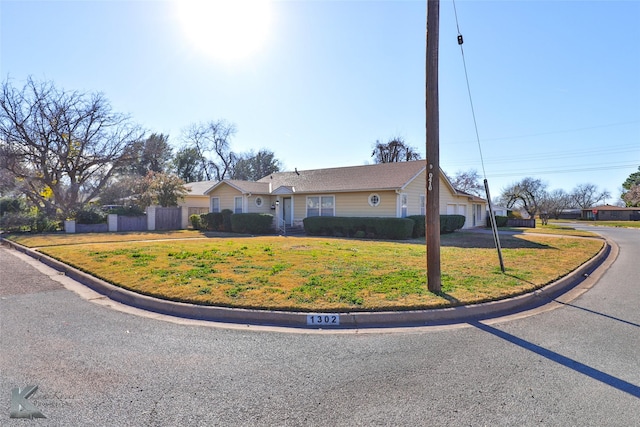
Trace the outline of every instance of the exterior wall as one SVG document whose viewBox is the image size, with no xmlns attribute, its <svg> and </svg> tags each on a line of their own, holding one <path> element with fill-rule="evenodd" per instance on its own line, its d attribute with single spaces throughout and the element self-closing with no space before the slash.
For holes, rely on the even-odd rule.
<svg viewBox="0 0 640 427">
<path fill-rule="evenodd" d="M 275 211 L 271 211 L 271 196 L 265 195 L 253 195 L 245 197 L 245 206 L 244 213 L 250 213 L 271 214 L 275 215 Z M 256 205 L 256 199 L 259 198 L 262 200 L 262 204 L 259 206 Z"/>
<path fill-rule="evenodd" d="M 303 220 L 307 215 L 307 196 L 334 196 L 335 216 L 356 217 L 402 217 L 402 209 L 401 202 L 403 193 L 407 198 L 407 216 L 424 214 L 423 204 L 426 191 L 426 172 L 423 172 L 398 193 L 394 191 L 370 191 L 339 193 L 296 194 L 276 195 L 259 195 L 243 196 L 243 212 L 250 213 L 267 213 L 276 216 L 281 215 L 282 207 L 272 210 L 271 206 L 279 199 L 282 205 L 284 198 L 291 198 L 292 202 L 293 220 L 294 225 L 301 225 Z M 455 213 L 464 215 L 466 219 L 464 228 L 469 228 L 475 226 L 483 226 L 486 220 L 486 203 L 471 202 L 468 196 L 460 196 L 454 195 L 444 180 L 440 178 L 440 214 L 447 214 L 449 209 Z M 219 198 L 219 203 L 220 210 L 229 209 L 234 211 L 235 197 L 242 196 L 241 192 L 228 185 L 224 184 L 215 189 L 209 196 Z M 369 204 L 369 199 L 372 194 L 377 194 L 380 201 L 376 207 Z M 261 206 L 256 206 L 255 201 L 258 196 L 264 200 Z M 210 206 L 209 199 L 205 206 Z"/>
<path fill-rule="evenodd" d="M 209 196 L 190 196 L 186 195 L 183 199 L 178 201 L 178 206 L 183 206 L 203 208 L 210 208 L 210 200 Z"/>
<path fill-rule="evenodd" d="M 455 196 L 447 185 L 441 177 L 439 186 L 440 194 L 440 215 L 452 214 L 456 214 L 465 210 L 468 203 L 468 198 L 466 197 L 461 200 L 460 196 Z M 453 205 L 453 213 L 451 210 Z"/>
<path fill-rule="evenodd" d="M 369 198 L 374 192 L 338 193 L 335 194 L 335 215 L 347 217 L 395 217 L 396 213 L 397 195 L 391 190 L 386 192 L 375 192 L 379 198 L 379 203 L 376 207 L 369 205 Z"/>
<path fill-rule="evenodd" d="M 210 210 L 210 198 L 207 196 L 185 196 L 184 200 L 179 200 L 178 206 L 187 208 L 187 218 L 193 214 L 199 214 L 208 213 Z"/>
<path fill-rule="evenodd" d="M 440 214 L 457 214 L 466 216 L 464 228 L 470 228 L 484 226 L 486 222 L 487 211 L 488 207 L 487 203 L 478 202 L 469 200 L 469 197 L 465 195 L 454 195 L 441 178 L 440 183 Z M 477 206 L 480 206 L 479 211 Z"/>
<path fill-rule="evenodd" d="M 426 193 L 426 171 L 424 171 L 407 185 L 400 193 L 403 193 L 407 195 L 407 216 L 416 215 L 424 215 L 424 209 L 422 201 L 425 201 Z M 448 192 L 448 190 L 441 181 L 440 188 L 441 196 L 441 200 L 443 192 Z M 396 216 L 401 216 L 400 195 L 398 198 L 398 211 Z"/>
<path fill-rule="evenodd" d="M 306 216 L 306 195 L 292 195 L 293 211 L 293 220 L 294 224 L 298 225 L 302 225 L 302 221 Z"/>
<path fill-rule="evenodd" d="M 242 196 L 241 192 L 230 186 L 225 184 L 222 184 L 212 192 L 208 194 L 213 198 L 217 197 L 220 201 L 220 211 L 227 209 L 234 211 L 235 203 L 235 197 Z"/>
<path fill-rule="evenodd" d="M 625 221 L 632 220 L 640 220 L 640 208 L 610 210 L 601 208 L 594 208 L 598 210 L 597 214 L 595 215 L 597 220 Z M 594 220 L 594 215 L 591 209 L 582 209 L 582 219 Z"/>
<path fill-rule="evenodd" d="M 369 198 L 374 192 L 327 193 L 317 194 L 304 194 L 292 195 L 293 207 L 294 223 L 300 223 L 307 215 L 307 196 L 334 196 L 335 216 L 356 217 L 396 217 L 398 195 L 393 191 L 387 191 L 385 192 L 375 192 L 379 196 L 380 200 L 379 205 L 374 207 L 369 204 Z"/>
</svg>

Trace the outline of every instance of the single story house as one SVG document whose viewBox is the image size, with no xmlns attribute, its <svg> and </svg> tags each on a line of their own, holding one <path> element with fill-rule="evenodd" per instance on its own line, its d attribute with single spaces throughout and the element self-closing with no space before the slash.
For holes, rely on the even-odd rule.
<svg viewBox="0 0 640 427">
<path fill-rule="evenodd" d="M 579 209 L 564 209 L 560 211 L 558 218 L 559 219 L 580 219 L 582 214 L 581 210 Z"/>
<path fill-rule="evenodd" d="M 183 199 L 178 202 L 178 206 L 188 206 L 188 216 L 196 214 L 197 215 L 210 212 L 210 199 L 209 195 L 205 194 L 211 187 L 217 183 L 217 181 L 200 181 L 198 182 L 187 183 L 185 186 L 188 192 Z"/>
<path fill-rule="evenodd" d="M 229 209 L 236 213 L 272 213 L 278 225 L 284 224 L 288 227 L 301 227 L 304 218 L 312 216 L 379 217 L 402 217 L 425 214 L 427 169 L 425 160 L 414 161 L 286 172 L 273 173 L 255 182 L 235 180 L 224 180 L 213 184 L 204 194 L 209 196 L 209 212 L 219 212 L 224 209 Z M 440 214 L 460 214 L 466 217 L 464 228 L 483 226 L 486 220 L 487 204 L 485 199 L 458 191 L 451 184 L 444 173 L 440 170 Z"/>
<path fill-rule="evenodd" d="M 494 215 L 499 216 L 508 216 L 509 212 L 512 209 L 509 209 L 503 206 L 497 206 L 493 205 L 492 208 Z"/>
<path fill-rule="evenodd" d="M 582 214 L 581 219 L 590 220 L 608 220 L 617 221 L 640 220 L 640 207 L 634 207 L 630 208 L 607 205 L 602 205 L 586 209 L 582 209 Z"/>
</svg>

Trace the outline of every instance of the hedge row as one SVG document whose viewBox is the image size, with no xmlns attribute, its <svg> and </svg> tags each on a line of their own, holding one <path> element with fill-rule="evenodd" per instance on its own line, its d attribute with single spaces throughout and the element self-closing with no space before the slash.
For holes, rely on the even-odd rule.
<svg viewBox="0 0 640 427">
<path fill-rule="evenodd" d="M 440 234 L 444 234 L 451 233 L 462 228 L 465 222 L 465 217 L 462 215 L 440 215 Z M 406 217 L 413 220 L 415 223 L 412 235 L 413 238 L 424 237 L 426 233 L 425 224 L 425 215 L 415 215 Z"/>
<path fill-rule="evenodd" d="M 310 235 L 327 235 L 341 237 L 364 237 L 390 239 L 405 239 L 425 236 L 425 215 L 416 215 L 405 218 L 333 217 L 310 217 L 303 220 L 305 232 Z M 440 230 L 441 234 L 454 232 L 464 226 L 465 219 L 464 215 L 440 215 Z"/>
<path fill-rule="evenodd" d="M 443 234 L 455 232 L 455 231 L 460 229 L 464 226 L 465 220 L 465 216 L 461 215 L 440 215 L 440 233 Z"/>
<path fill-rule="evenodd" d="M 233 213 L 230 209 L 225 209 L 220 212 L 203 214 L 199 216 L 199 221 L 193 218 L 197 216 L 193 214 L 190 218 L 192 225 L 195 229 L 200 229 L 208 231 L 232 232 L 231 217 Z"/>
<path fill-rule="evenodd" d="M 404 218 L 358 217 L 338 217 L 322 216 L 305 218 L 303 222 L 305 231 L 308 235 L 319 236 L 328 236 L 389 239 L 398 240 L 413 237 L 423 237 L 425 233 L 425 215 L 417 215 Z M 269 214 L 246 213 L 242 214 L 234 214 L 229 210 L 224 210 L 219 213 L 211 213 L 199 215 L 192 215 L 190 218 L 193 228 L 211 231 L 221 231 L 250 234 L 267 234 L 272 232 L 273 216 Z M 441 234 L 453 232 L 464 227 L 465 217 L 461 215 L 440 215 L 440 230 Z"/>
<path fill-rule="evenodd" d="M 272 229 L 273 215 L 269 214 L 247 213 L 242 214 L 234 214 L 230 216 L 231 222 L 231 229 L 233 233 L 256 234 L 268 234 Z"/>
<path fill-rule="evenodd" d="M 508 224 L 509 217 L 507 216 L 501 216 L 495 215 L 496 225 L 498 227 L 506 227 Z M 486 225 L 489 229 L 491 226 L 491 221 L 489 216 L 487 216 L 486 221 Z"/>
<path fill-rule="evenodd" d="M 308 217 L 303 220 L 305 232 L 310 235 L 325 235 L 341 237 L 364 237 L 390 239 L 405 239 L 410 238 L 414 227 L 414 221 L 407 218 L 353 217 Z"/>
<path fill-rule="evenodd" d="M 230 210 L 226 209 L 218 213 L 210 213 L 199 215 L 190 215 L 190 221 L 194 229 L 210 231 L 232 232 L 236 233 L 255 234 L 269 234 L 272 230 L 273 216 L 269 214 L 246 213 L 240 214 L 235 214 Z"/>
</svg>

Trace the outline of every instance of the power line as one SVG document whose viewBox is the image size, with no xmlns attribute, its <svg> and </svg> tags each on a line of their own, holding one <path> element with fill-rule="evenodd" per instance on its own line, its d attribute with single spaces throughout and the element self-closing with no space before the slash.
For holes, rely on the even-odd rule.
<svg viewBox="0 0 640 427">
<path fill-rule="evenodd" d="M 494 141 L 507 140 L 520 139 L 532 137 L 543 136 L 577 132 L 605 128 L 635 124 L 640 124 L 640 120 L 636 120 L 632 121 L 629 121 L 598 125 L 587 127 L 540 132 L 538 133 L 527 134 L 511 136 L 503 136 L 499 137 L 483 138 L 484 141 Z M 463 144 L 471 141 L 454 141 L 449 144 Z"/>
<path fill-rule="evenodd" d="M 467 89 L 470 105 L 474 127 L 482 168 L 483 174 L 484 179 L 486 180 L 486 173 L 481 145 L 480 140 L 475 112 L 470 86 L 467 69 L 463 46 L 463 37 L 460 31 L 455 0 L 453 0 L 454 15 L 455 17 L 457 33 L 457 40 L 460 47 Z"/>
<path fill-rule="evenodd" d="M 557 151 L 549 150 L 546 146 L 543 153 L 532 154 L 530 149 L 521 151 L 513 155 L 493 156 L 486 157 L 485 163 L 490 164 L 502 163 L 516 161 L 520 163 L 524 161 L 532 161 L 543 160 L 546 162 L 565 159 L 573 159 L 587 157 L 592 157 L 595 155 L 600 155 L 625 154 L 626 159 L 637 157 L 640 163 L 640 147 L 635 145 L 631 146 L 608 146 L 607 148 L 579 149 Z M 455 162 L 455 164 L 471 164 L 471 162 Z"/>
<path fill-rule="evenodd" d="M 505 268 L 503 260 L 497 226 L 491 200 L 482 151 L 478 130 L 476 117 L 471 93 L 463 47 L 463 37 L 460 32 L 459 27 L 455 0 L 453 0 L 454 12 L 455 13 L 456 25 L 458 31 L 457 40 L 461 50 L 462 57 L 464 68 L 465 76 L 471 109 L 475 131 L 484 178 L 484 184 L 489 210 L 489 214 L 494 240 L 498 254 L 501 271 L 505 274 Z"/>
<path fill-rule="evenodd" d="M 637 163 L 632 164 L 599 166 L 577 168 L 565 169 L 550 169 L 546 168 L 540 169 L 534 169 L 526 170 L 520 169 L 516 171 L 510 171 L 499 173 L 493 173 L 490 175 L 492 178 L 499 177 L 519 176 L 528 175 L 564 174 L 569 173 L 586 172 L 604 170 L 611 170 L 633 168 L 637 168 Z"/>
</svg>

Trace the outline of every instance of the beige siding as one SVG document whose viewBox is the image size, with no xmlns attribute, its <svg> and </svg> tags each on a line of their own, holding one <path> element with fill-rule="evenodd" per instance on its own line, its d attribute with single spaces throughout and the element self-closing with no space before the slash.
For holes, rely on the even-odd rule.
<svg viewBox="0 0 640 427">
<path fill-rule="evenodd" d="M 293 207 L 293 211 L 294 219 L 293 217 L 294 224 L 301 224 L 302 220 L 306 217 L 306 195 L 293 195 L 292 198 Z"/>
<path fill-rule="evenodd" d="M 209 208 L 210 204 L 210 198 L 207 196 L 185 196 L 184 199 L 180 200 L 178 203 L 179 206 L 198 207 L 205 208 Z"/>
<path fill-rule="evenodd" d="M 456 205 L 460 203 L 460 198 L 452 193 L 450 188 L 441 177 L 439 186 L 440 192 L 440 214 L 447 214 L 448 210 L 448 206 L 452 205 Z M 463 202 L 464 204 L 467 198 L 465 196 L 465 198 Z"/>
<path fill-rule="evenodd" d="M 358 217 L 396 217 L 401 215 L 401 194 L 405 194 L 407 198 L 407 215 L 420 215 L 423 211 L 422 202 L 426 192 L 426 172 L 423 172 L 398 193 L 394 191 L 370 191 L 338 193 L 299 194 L 285 195 L 292 199 L 293 215 L 293 224 L 300 224 L 307 215 L 307 196 L 334 196 L 335 216 Z M 467 196 L 461 195 L 454 195 L 445 180 L 440 178 L 440 214 L 447 214 L 449 208 L 454 213 L 465 215 L 466 219 L 464 227 L 482 226 L 486 220 L 486 204 L 473 201 Z M 243 197 L 243 211 L 251 213 L 269 213 L 275 216 L 278 211 L 270 209 L 279 197 L 282 202 L 285 196 L 252 195 Z M 241 192 L 226 184 L 222 184 L 209 195 L 220 199 L 220 210 L 227 209 L 234 210 L 234 197 L 242 196 Z M 369 197 L 374 193 L 378 195 L 380 201 L 379 205 L 374 207 L 369 204 Z M 208 207 L 210 202 L 206 198 L 206 203 L 199 199 L 197 203 L 204 207 Z M 256 197 L 260 197 L 264 200 L 260 207 L 255 204 Z M 188 206 L 193 206 L 191 200 L 195 203 L 196 198 L 191 196 Z M 477 206 L 480 206 L 480 215 L 478 216 Z"/>
<path fill-rule="evenodd" d="M 421 197 L 426 195 L 426 171 L 424 171 L 406 186 L 401 192 L 407 195 L 407 216 L 422 214 L 423 209 L 422 208 Z M 441 183 L 440 190 L 443 193 L 443 188 Z"/>
<path fill-rule="evenodd" d="M 247 197 L 246 203 L 247 205 L 247 212 L 250 213 L 272 214 L 275 213 L 271 211 L 271 200 L 270 196 L 266 195 L 252 195 Z M 260 207 L 256 205 L 256 200 L 258 197 L 262 199 L 262 203 Z"/>
<path fill-rule="evenodd" d="M 241 192 L 230 186 L 225 184 L 222 184 L 213 191 L 214 192 L 209 193 L 210 197 L 218 197 L 220 201 L 220 211 L 227 209 L 234 211 L 234 197 L 242 196 Z"/>
<path fill-rule="evenodd" d="M 335 194 L 335 202 L 336 216 L 353 217 L 396 217 L 397 195 L 393 192 L 386 192 L 375 192 L 379 196 L 379 203 L 376 207 L 369 205 L 369 198 L 374 192 L 342 193 Z"/>
</svg>

